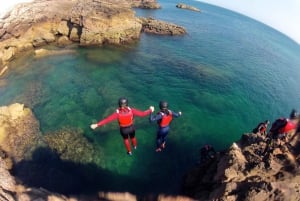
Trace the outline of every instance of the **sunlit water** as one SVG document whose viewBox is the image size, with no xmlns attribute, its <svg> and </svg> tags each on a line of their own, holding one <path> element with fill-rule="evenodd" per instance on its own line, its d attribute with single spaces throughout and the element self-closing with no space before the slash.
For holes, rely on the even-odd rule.
<svg viewBox="0 0 300 201">
<path fill-rule="evenodd" d="M 234 141 L 238 140 L 242 134 L 251 130 L 259 122 L 266 119 L 273 120 L 279 116 L 287 116 L 292 108 L 300 109 L 300 90 L 298 80 L 300 76 L 300 47 L 288 38 L 272 29 L 255 21 L 227 10 L 192 1 L 186 2 L 201 9 L 201 13 L 176 8 L 174 2 L 160 2 L 162 9 L 154 10 L 136 10 L 138 16 L 150 16 L 184 26 L 189 34 L 182 36 L 157 36 L 142 34 L 140 42 L 122 47 L 79 48 L 70 53 L 39 58 L 30 55 L 15 62 L 15 66 L 0 80 L 0 105 L 6 105 L 16 102 L 23 103 L 31 108 L 40 122 L 41 129 L 44 134 L 68 127 L 79 128 L 84 131 L 84 136 L 94 145 L 102 148 L 103 153 L 99 154 L 99 160 L 94 162 L 101 170 L 109 172 L 101 177 L 102 184 L 95 188 L 102 190 L 119 191 L 128 191 L 139 194 L 154 193 L 180 193 L 180 183 L 184 173 L 198 161 L 199 148 L 209 142 L 218 150 L 226 148 Z M 148 117 L 142 118 L 136 117 L 135 122 L 137 131 L 138 149 L 134 151 L 132 156 L 127 156 L 116 121 L 93 131 L 88 126 L 114 112 L 117 106 L 117 99 L 125 95 L 129 100 L 129 106 L 145 111 L 152 104 L 158 111 L 158 102 L 163 99 L 168 101 L 171 109 L 175 111 L 182 111 L 183 115 L 172 123 L 166 150 L 160 154 L 155 152 L 155 141 L 156 123 L 149 124 Z"/>
</svg>

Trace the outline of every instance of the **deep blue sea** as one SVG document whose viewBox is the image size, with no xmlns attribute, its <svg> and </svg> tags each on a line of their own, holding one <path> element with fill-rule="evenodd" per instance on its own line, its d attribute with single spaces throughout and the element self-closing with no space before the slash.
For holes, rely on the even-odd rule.
<svg viewBox="0 0 300 201">
<path fill-rule="evenodd" d="M 281 33 L 257 21 L 225 9 L 194 1 L 181 1 L 201 9 L 201 13 L 176 8 L 177 1 L 159 1 L 162 9 L 148 10 L 135 9 L 137 16 L 147 16 L 186 27 L 187 34 L 183 36 L 161 36 L 142 34 L 140 40 L 135 43 L 121 47 L 80 48 L 68 53 L 38 58 L 31 54 L 14 62 L 14 67 L 0 79 L 0 105 L 8 105 L 15 102 L 23 103 L 31 108 L 39 121 L 43 134 L 55 132 L 66 127 L 79 128 L 93 146 L 102 147 L 98 159 L 92 162 L 104 175 L 93 175 L 100 181 L 89 184 L 100 191 L 127 191 L 138 194 L 159 193 L 180 194 L 180 183 L 186 171 L 192 168 L 199 159 L 199 149 L 206 143 L 211 143 L 218 151 L 227 148 L 235 141 L 239 140 L 242 134 L 251 131 L 259 122 L 267 119 L 271 121 L 280 116 L 288 116 L 293 108 L 300 110 L 300 45 Z M 150 105 L 154 105 L 157 112 L 159 100 L 167 100 L 171 110 L 182 111 L 183 115 L 172 122 L 166 150 L 160 153 L 155 152 L 155 143 L 156 123 L 150 124 L 147 117 L 135 119 L 138 148 L 131 157 L 127 156 L 116 121 L 94 131 L 89 128 L 90 123 L 94 123 L 115 111 L 118 98 L 125 95 L 129 100 L 129 106 L 145 111 Z"/>
</svg>

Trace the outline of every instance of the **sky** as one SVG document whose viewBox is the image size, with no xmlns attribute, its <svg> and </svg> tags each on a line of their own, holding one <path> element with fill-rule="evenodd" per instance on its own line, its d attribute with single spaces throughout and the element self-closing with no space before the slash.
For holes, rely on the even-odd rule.
<svg viewBox="0 0 300 201">
<path fill-rule="evenodd" d="M 197 0 L 199 1 L 228 9 L 242 14 L 257 20 L 277 30 L 286 35 L 300 45 L 300 0 Z"/>
<path fill-rule="evenodd" d="M 210 4 L 226 8 L 242 14 L 257 20 L 272 27 L 277 30 L 286 35 L 299 44 L 300 44 L 300 0 L 197 0 L 199 1 Z M 0 13 L 0 17 L 4 14 L 16 4 L 22 2 L 29 2 L 33 0 L 8 0 L 10 1 L 1 2 Z M 156 0 L 159 2 L 160 0 Z"/>
</svg>

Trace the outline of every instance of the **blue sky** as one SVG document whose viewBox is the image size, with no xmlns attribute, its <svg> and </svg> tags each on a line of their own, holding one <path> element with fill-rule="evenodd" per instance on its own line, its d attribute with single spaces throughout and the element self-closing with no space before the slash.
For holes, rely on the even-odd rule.
<svg viewBox="0 0 300 201">
<path fill-rule="evenodd" d="M 226 8 L 237 12 L 250 17 L 266 24 L 283 33 L 288 36 L 300 45 L 300 0 L 197 0 L 199 1 L 210 4 Z"/>
<path fill-rule="evenodd" d="M 288 36 L 299 44 L 300 44 L 300 0 L 197 0 L 199 1 L 215 5 L 229 9 L 245 15 L 255 19 L 266 24 L 283 33 Z M 5 0 L 5 2 L 1 2 L 0 13 L 0 17 L 10 8 L 14 5 L 20 2 L 27 2 L 33 0 Z M 158 2 L 164 0 L 157 0 Z"/>
</svg>

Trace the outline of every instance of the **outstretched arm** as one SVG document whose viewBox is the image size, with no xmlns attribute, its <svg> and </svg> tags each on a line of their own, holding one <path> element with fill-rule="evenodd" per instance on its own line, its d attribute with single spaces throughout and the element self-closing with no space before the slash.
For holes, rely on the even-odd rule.
<svg viewBox="0 0 300 201">
<path fill-rule="evenodd" d="M 173 116 L 177 118 L 178 117 L 182 115 L 182 112 L 180 110 L 178 113 L 171 111 Z"/>
<path fill-rule="evenodd" d="M 134 115 L 141 117 L 144 117 L 148 115 L 152 112 L 154 111 L 154 107 L 152 106 L 150 106 L 148 110 L 144 111 L 141 111 L 137 109 L 133 108 L 131 108 Z"/>
<path fill-rule="evenodd" d="M 162 119 L 162 117 L 161 113 L 159 113 L 156 115 L 155 115 L 152 113 L 151 113 L 149 118 L 150 122 L 158 121 L 158 120 Z"/>
<path fill-rule="evenodd" d="M 116 112 L 112 114 L 106 118 L 100 121 L 96 124 L 92 124 L 90 127 L 93 129 L 95 129 L 100 126 L 102 126 L 112 121 L 117 119 L 118 117 L 118 116 L 117 112 Z"/>
</svg>

